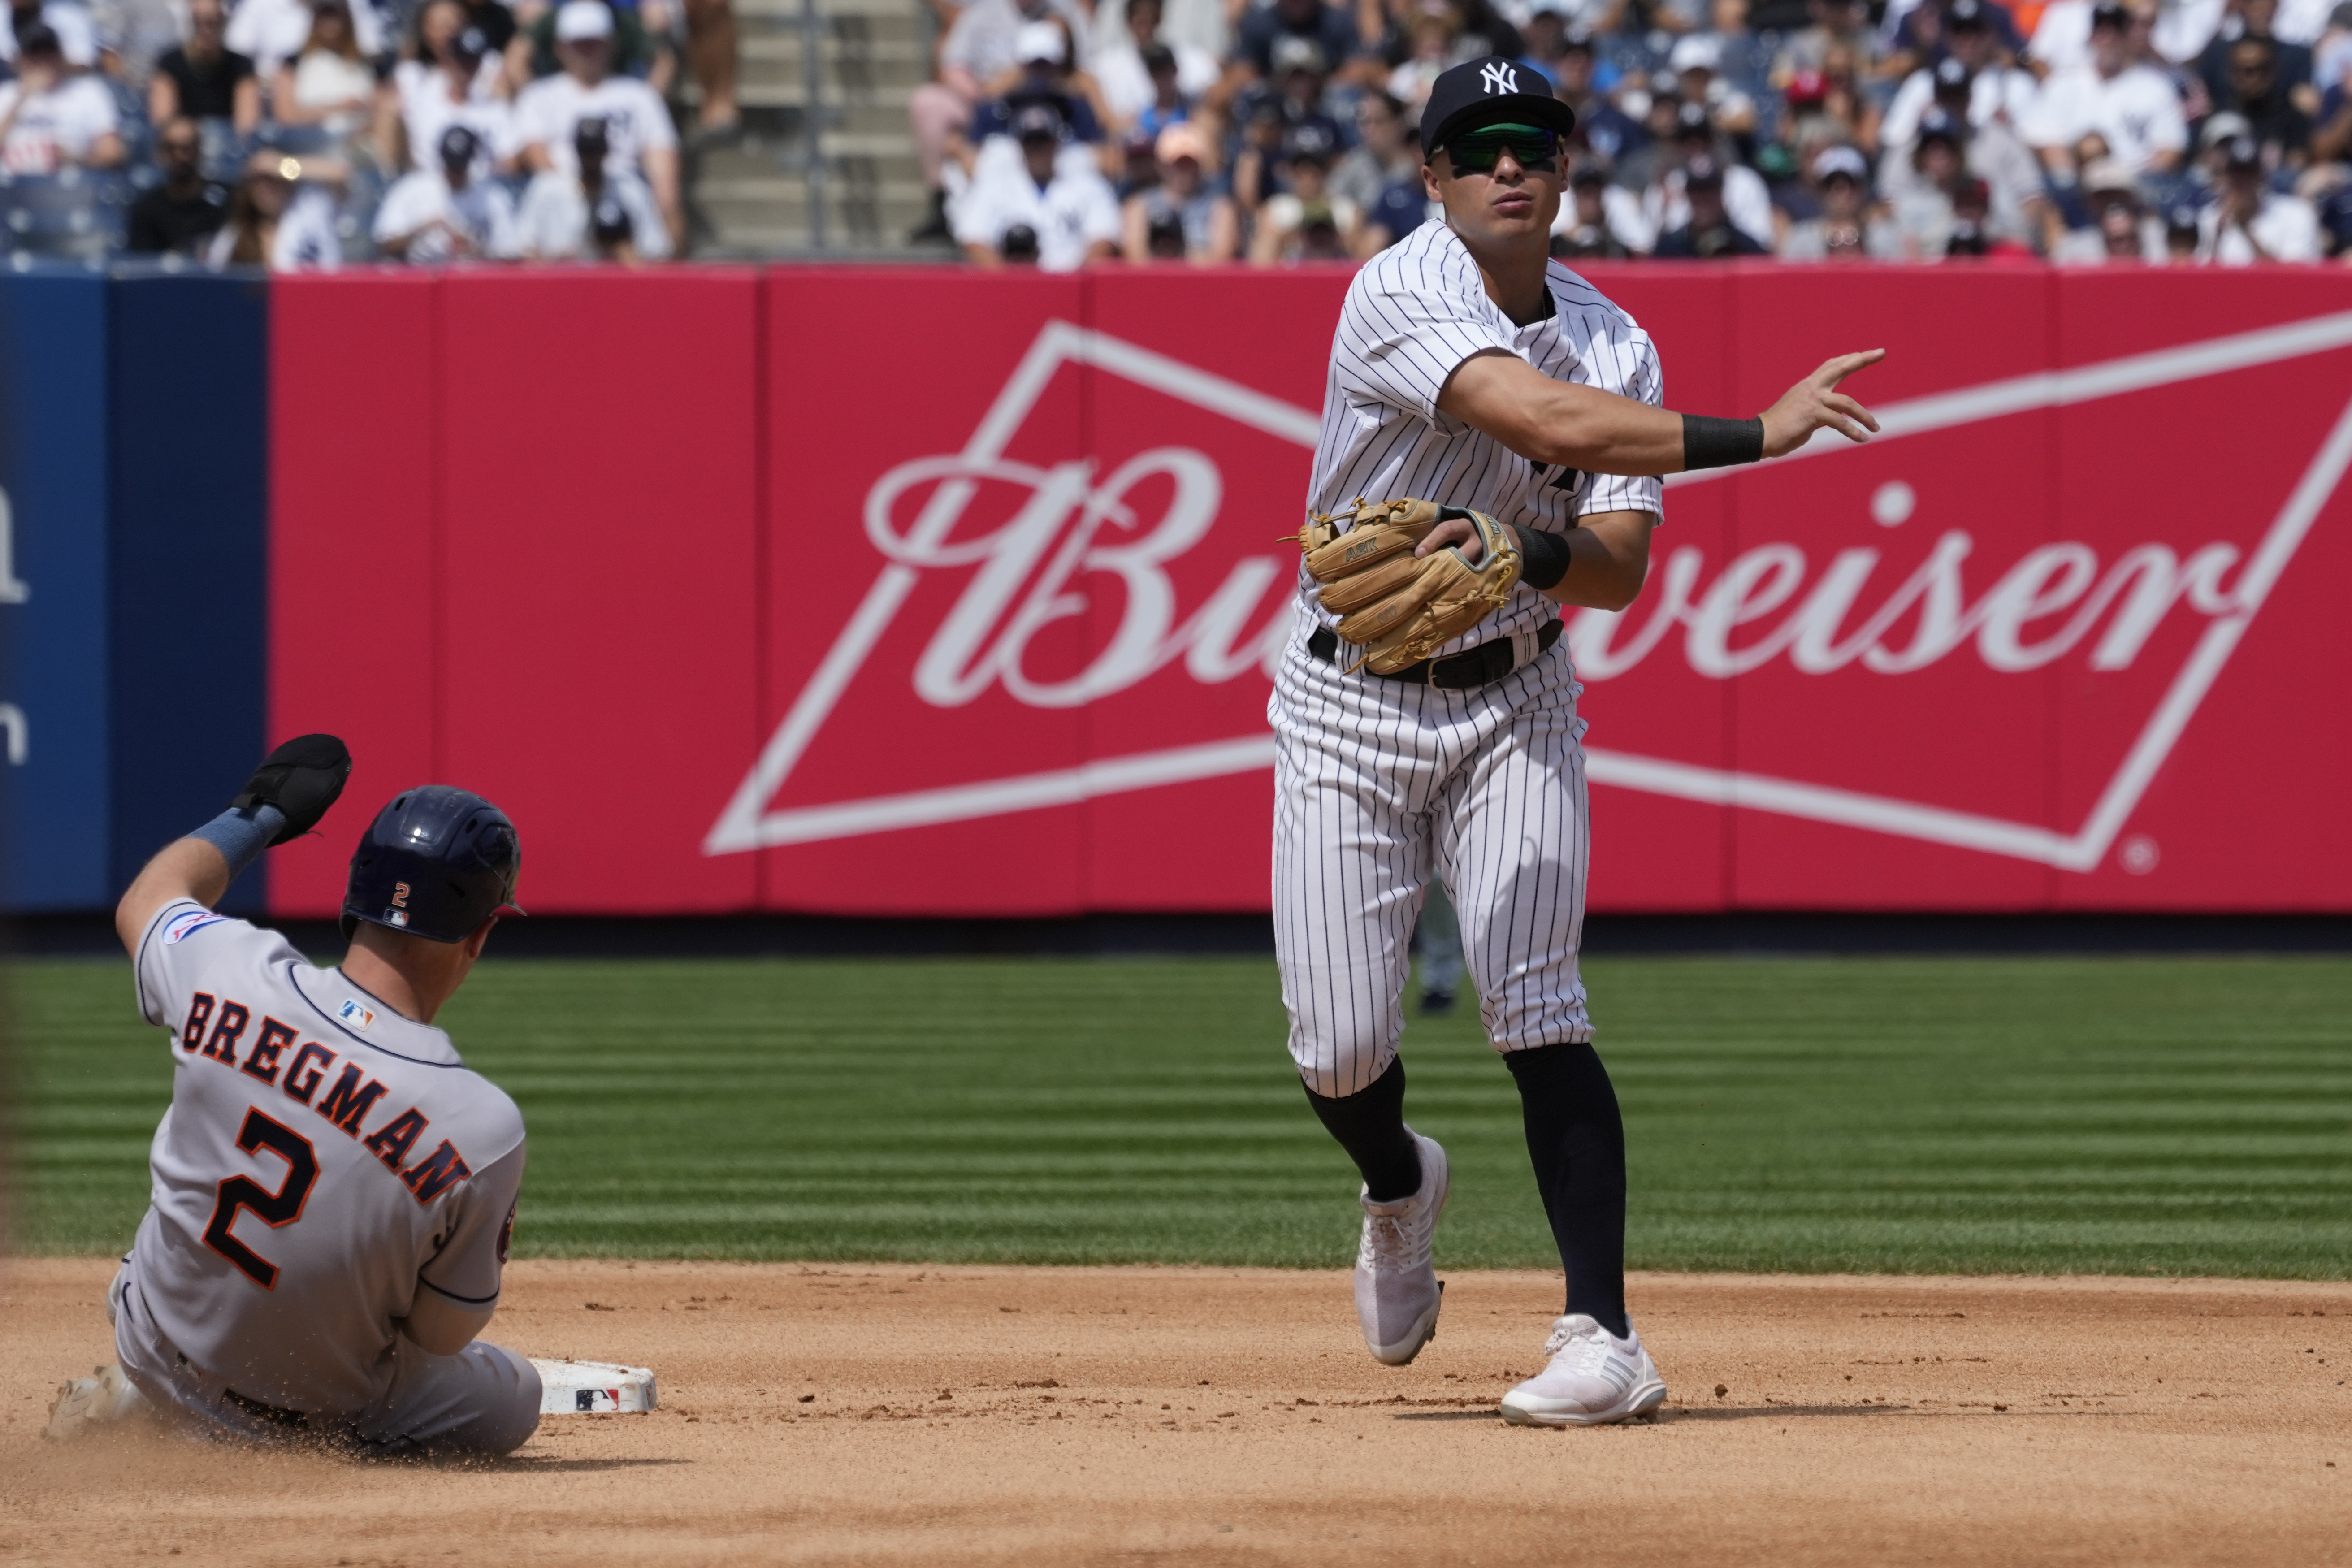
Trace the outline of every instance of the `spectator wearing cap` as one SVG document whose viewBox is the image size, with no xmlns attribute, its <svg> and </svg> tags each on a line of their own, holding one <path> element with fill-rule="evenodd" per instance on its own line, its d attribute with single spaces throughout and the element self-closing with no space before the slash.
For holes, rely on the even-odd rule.
<svg viewBox="0 0 2352 1568">
<path fill-rule="evenodd" d="M 2199 258 L 2209 264 L 2237 267 L 2265 263 L 2312 263 L 2322 259 L 2324 246 L 2317 216 L 2311 204 L 2300 196 L 2273 191 L 2266 181 L 2260 146 L 2249 136 L 2233 139 L 2224 149 L 2224 177 L 2216 199 L 2200 214 Z"/>
<path fill-rule="evenodd" d="M 1817 195 L 1818 216 L 1790 224 L 1777 250 L 1782 259 L 1792 261 L 1860 261 L 1895 248 L 1883 239 L 1883 226 L 1870 212 L 1869 165 L 1860 152 L 1851 146 L 1836 145 L 1822 149 L 1813 159 L 1810 172 Z"/>
<path fill-rule="evenodd" d="M 1124 36 L 1097 45 L 1087 60 L 1087 71 L 1097 83 L 1110 121 L 1123 129 L 1140 127 L 1148 114 L 1160 121 L 1145 128 L 1156 136 L 1162 125 L 1187 117 L 1190 108 L 1218 84 L 1223 72 L 1214 56 L 1195 43 L 1171 41 L 1161 37 L 1162 0 L 1127 0 Z"/>
<path fill-rule="evenodd" d="M 2180 168 L 2189 136 L 2180 101 L 2169 79 L 2160 71 L 2134 60 L 2144 37 L 2135 36 L 2140 26 L 2121 6 L 2103 4 L 2093 14 L 2090 58 L 2085 64 L 2053 73 L 2043 84 L 2022 132 L 2054 179 L 2069 181 L 2078 174 L 2077 147 L 2084 137 L 2095 134 L 2137 175 L 2172 174 Z"/>
<path fill-rule="evenodd" d="M 609 74 L 643 79 L 666 100 L 675 73 L 676 61 L 668 37 L 665 0 L 598 0 L 605 6 L 612 25 L 607 37 Z M 530 19 L 512 36 L 504 52 L 510 81 L 523 85 L 563 71 L 562 40 L 557 31 L 563 1 L 525 0 Z"/>
<path fill-rule="evenodd" d="M 1879 127 L 1883 142 L 1890 148 L 1906 145 L 1915 135 L 1918 121 L 1932 106 L 1964 114 L 1970 126 L 1979 129 L 2000 121 L 2015 128 L 2032 115 L 2040 87 L 2029 73 L 2004 63 L 1996 47 L 1994 32 L 1985 21 L 1985 0 L 1949 0 L 1943 25 L 1948 51 L 1942 59 L 1906 76 L 1890 101 Z"/>
<path fill-rule="evenodd" d="M 1333 196 L 1352 202 L 1360 212 L 1370 214 L 1388 186 L 1408 181 L 1418 190 L 1420 161 L 1409 141 L 1410 132 L 1403 118 L 1402 105 L 1388 94 L 1375 90 L 1360 95 L 1355 111 L 1356 144 L 1343 153 L 1331 171 L 1328 185 Z"/>
<path fill-rule="evenodd" d="M 1255 84 L 1271 84 L 1276 75 L 1275 51 L 1283 39 L 1295 37 L 1314 44 L 1326 69 L 1337 73 L 1352 84 L 1369 84 L 1377 74 L 1377 62 L 1364 54 L 1356 22 L 1348 8 L 1324 0 L 1274 0 L 1248 10 L 1241 18 L 1233 56 L 1221 82 L 1209 95 L 1210 105 L 1222 109 Z"/>
<path fill-rule="evenodd" d="M 1988 102 L 1976 85 L 1989 73 L 1972 73 L 1960 58 L 1949 57 L 1924 74 L 1931 79 L 1934 95 L 1920 116 L 1901 119 L 1892 108 L 1882 124 L 1886 145 L 1880 170 L 1880 190 L 1899 210 L 1905 195 L 1919 179 L 1921 123 L 1939 118 L 1955 128 L 1967 174 L 1987 184 L 1990 206 L 1990 231 L 1996 237 L 2032 243 L 2042 235 L 2048 219 L 2042 165 L 2032 151 L 2025 145 L 2002 105 Z M 1989 107 L 1981 120 L 1974 112 L 1980 105 Z M 2030 107 L 2031 79 L 2026 83 Z"/>
<path fill-rule="evenodd" d="M 1735 224 L 1727 210 L 1725 172 L 1709 155 L 1702 154 L 1687 161 L 1682 169 L 1682 222 L 1663 231 L 1652 254 L 1657 259 L 1714 260 L 1768 255 L 1769 248 Z"/>
<path fill-rule="evenodd" d="M 1024 25 L 1015 49 L 1019 63 L 1013 76 L 999 81 L 1000 92 L 979 106 L 957 142 L 956 157 L 969 174 L 973 168 L 978 149 L 993 138 L 1011 138 L 1013 121 L 1023 108 L 1041 104 L 1052 110 L 1063 124 L 1066 142 L 1097 148 L 1106 142 L 1106 111 L 1098 102 L 1096 87 L 1089 79 L 1069 68 L 1069 40 L 1066 29 L 1056 20 L 1047 19 Z"/>
<path fill-rule="evenodd" d="M 1330 192 L 1328 176 L 1339 152 L 1336 139 L 1325 126 L 1311 122 L 1293 127 L 1281 148 L 1286 189 L 1267 197 L 1255 212 L 1249 252 L 1250 261 L 1262 266 L 1303 260 L 1347 258 L 1358 242 L 1361 213 L 1356 203 Z"/>
<path fill-rule="evenodd" d="M 211 267 L 265 267 L 272 272 L 333 270 L 341 265 L 341 252 L 336 220 L 341 191 L 348 180 L 348 166 L 331 157 L 299 159 L 272 148 L 254 152 L 232 196 L 226 222 L 215 235 L 205 256 Z"/>
<path fill-rule="evenodd" d="M 971 262 L 987 268 L 1011 261 L 1032 261 L 1045 271 L 1075 271 L 1087 261 L 1113 257 L 1122 232 L 1121 214 L 1110 186 L 1088 162 L 1060 157 L 1066 132 L 1062 119 L 1045 104 L 1031 104 L 1018 110 L 1011 129 L 1021 156 L 1016 163 L 982 161 L 971 188 L 955 205 L 955 237 Z"/>
<path fill-rule="evenodd" d="M 1240 222 L 1234 201 L 1211 186 L 1209 172 L 1213 163 L 1213 149 L 1206 134 L 1195 124 L 1182 121 L 1161 130 L 1154 148 L 1160 176 L 1157 184 L 1127 198 L 1122 213 L 1124 255 L 1129 261 L 1180 260 L 1203 266 L 1233 261 L 1239 252 Z"/>
<path fill-rule="evenodd" d="M 199 257 L 226 219 L 230 194 L 227 185 L 204 178 L 201 166 L 202 139 L 194 120 L 182 118 L 164 122 L 154 143 L 163 179 L 132 204 L 128 219 L 127 250 L 133 255 L 174 255 L 190 258 Z"/>
<path fill-rule="evenodd" d="M 666 104 L 646 81 L 611 74 L 613 15 L 602 0 L 566 0 L 555 15 L 554 30 L 562 72 L 533 81 L 517 96 L 512 133 L 520 146 L 520 164 L 532 174 L 576 174 L 576 133 L 583 120 L 601 121 L 607 149 L 604 164 L 608 174 L 641 177 L 656 200 L 663 234 L 637 236 L 635 248 L 642 255 L 670 254 L 686 232 L 678 176 L 677 136 Z"/>
<path fill-rule="evenodd" d="M 1685 101 L 1679 110 L 1675 128 L 1675 161 L 1664 165 L 1643 195 L 1643 210 L 1649 230 L 1660 236 L 1656 254 L 1664 255 L 1665 236 L 1678 230 L 1692 230 L 1696 224 L 1686 191 L 1690 173 L 1705 163 L 1714 183 L 1711 200 L 1724 208 L 1730 221 L 1756 248 L 1738 254 L 1768 254 L 1773 232 L 1771 192 L 1754 168 L 1730 161 L 1728 141 L 1720 136 L 1703 105 Z M 1704 238 L 1706 225 L 1697 225 L 1697 233 Z"/>
<path fill-rule="evenodd" d="M 668 230 L 653 194 L 637 172 L 616 165 L 610 156 L 612 142 L 605 121 L 588 115 L 574 126 L 569 160 L 535 176 L 526 190 L 515 220 L 515 253 L 530 259 L 660 261 L 674 254 Z"/>
<path fill-rule="evenodd" d="M 954 16 L 940 46 L 937 79 L 915 88 L 908 110 L 921 174 L 929 195 L 930 212 L 911 237 L 918 242 L 951 237 L 947 215 L 950 157 L 980 105 L 1001 93 L 1019 74 L 1022 29 L 1031 23 L 1058 18 L 1082 47 L 1089 35 L 1076 0 L 970 0 Z"/>
<path fill-rule="evenodd" d="M 314 126 L 330 138 L 341 142 L 368 126 L 373 116 L 377 82 L 374 71 L 361 55 L 350 0 L 318 0 L 312 10 L 312 25 L 300 51 L 277 69 L 270 94 L 273 116 L 283 125 Z"/>
<path fill-rule="evenodd" d="M 223 0 L 189 0 L 186 39 L 160 57 L 148 86 L 147 106 L 151 123 L 161 127 L 183 116 L 194 121 L 215 121 L 232 128 L 237 135 L 249 135 L 261 122 L 261 91 L 253 59 L 226 47 L 226 14 Z"/>
<path fill-rule="evenodd" d="M 1920 68 L 1929 68 L 1952 54 L 1955 0 L 1890 0 L 1880 30 L 1885 41 L 1885 65 L 1890 79 L 1900 81 Z M 1968 13 L 1971 26 L 1987 32 L 1990 52 L 2012 59 L 2026 47 L 2010 10 L 1998 0 L 1971 0 Z"/>
<path fill-rule="evenodd" d="M 1882 174 L 1880 187 L 1887 210 L 1887 226 L 1901 258 L 1912 260 L 1933 260 L 1947 253 L 1954 218 L 1950 191 L 1967 175 L 1965 162 L 1966 123 L 1960 118 L 1932 109 L 1922 121 L 1908 152 L 1906 178 L 1896 184 Z"/>
<path fill-rule="evenodd" d="M 1564 201 L 1551 231 L 1550 254 L 1563 259 L 1626 259 L 1636 254 L 1612 221 L 1610 208 L 1612 197 L 1629 202 L 1630 195 L 1612 185 L 1602 164 L 1588 159 L 1577 162 L 1570 170 L 1569 200 Z"/>
<path fill-rule="evenodd" d="M 373 238 L 385 255 L 415 264 L 435 264 L 461 259 L 509 259 L 520 253 L 513 203 L 501 184 L 477 175 L 478 139 L 467 126 L 454 122 L 445 128 L 439 143 L 437 167 L 412 171 L 393 184 L 377 207 Z"/>
<path fill-rule="evenodd" d="M 405 169 L 434 166 L 443 133 L 451 124 L 462 124 L 474 132 L 481 162 L 476 173 L 488 175 L 490 163 L 510 156 L 513 151 L 512 107 L 507 96 L 503 63 L 482 31 L 471 22 L 462 0 L 428 0 L 417 17 L 415 58 L 397 62 L 391 79 L 400 145 L 394 167 Z"/>
<path fill-rule="evenodd" d="M 2084 166 L 2080 183 L 2087 223 L 2062 233 L 2049 247 L 2050 260 L 2068 266 L 2136 264 L 2161 260 L 2163 254 L 2163 225 L 2146 210 L 2137 180 L 2121 161 L 2106 157 Z"/>
<path fill-rule="evenodd" d="M 1591 35 L 1579 26 L 1565 35 L 1552 76 L 1555 96 L 1573 110 L 1576 122 L 1575 140 L 1602 163 L 1613 167 L 1648 142 L 1651 134 L 1639 122 L 1595 88 L 1597 58 Z"/>
<path fill-rule="evenodd" d="M 1685 104 L 1703 106 L 1717 132 L 1736 139 L 1752 136 L 1758 125 L 1758 110 L 1753 99 L 1723 76 L 1723 41 L 1712 34 L 1689 34 L 1676 40 L 1669 56 L 1669 66 L 1677 77 L 1679 95 Z"/>
<path fill-rule="evenodd" d="M 17 36 L 16 79 L 0 84 L 0 159 L 11 174 L 49 175 L 71 168 L 110 168 L 121 165 L 127 157 L 114 98 L 99 78 L 76 68 L 67 60 L 57 35 L 42 21 L 24 25 Z"/>
<path fill-rule="evenodd" d="M 2006 262 L 2032 262 L 2040 259 L 2034 249 L 2025 242 L 1999 231 L 1991 222 L 1991 195 L 1987 181 L 1965 176 L 1956 183 L 1951 194 L 1953 221 L 1945 253 L 1946 259 L 1979 259 Z"/>
<path fill-rule="evenodd" d="M 2226 45 L 2228 96 L 2216 99 L 2223 109 L 2245 120 L 2247 132 L 2262 151 L 2264 169 L 2272 174 L 2300 169 L 2309 161 L 2313 124 L 2280 79 L 2279 46 L 2272 38 L 2249 36 Z"/>
</svg>

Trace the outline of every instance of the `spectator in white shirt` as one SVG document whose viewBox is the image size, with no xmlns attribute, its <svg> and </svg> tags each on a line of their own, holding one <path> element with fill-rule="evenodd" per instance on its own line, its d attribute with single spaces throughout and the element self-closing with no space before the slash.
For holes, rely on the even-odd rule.
<svg viewBox="0 0 2352 1568">
<path fill-rule="evenodd" d="M 1660 236 L 1687 227 L 1693 219 L 1685 192 L 1685 167 L 1700 159 L 1706 159 L 1721 179 L 1721 203 L 1732 225 L 1768 252 L 1775 235 L 1769 190 L 1755 169 L 1725 157 L 1717 143 L 1716 128 L 1704 105 L 1685 102 L 1677 111 L 1675 132 L 1675 155 L 1662 162 L 1658 175 L 1643 195 L 1643 226 L 1649 234 Z"/>
<path fill-rule="evenodd" d="M 429 167 L 444 131 L 451 124 L 465 124 L 478 139 L 477 174 L 488 176 L 490 163 L 512 156 L 512 107 L 506 98 L 503 61 L 481 30 L 470 24 L 462 0 L 428 0 L 418 19 L 418 58 L 403 60 L 395 67 L 391 86 L 397 100 L 402 145 L 399 168 Z"/>
<path fill-rule="evenodd" d="M 537 80 L 523 89 L 517 101 L 515 136 L 522 145 L 521 166 L 533 173 L 572 172 L 575 129 L 590 116 L 603 120 L 609 150 L 605 166 L 608 174 L 641 175 L 656 201 L 665 228 L 661 248 L 667 255 L 684 236 L 676 130 L 661 100 L 643 80 L 610 75 L 612 13 L 601 0 L 567 0 L 557 13 L 554 28 L 562 72 Z M 638 253 L 646 254 L 652 237 L 638 237 Z"/>
<path fill-rule="evenodd" d="M 2316 214 L 2308 201 L 2267 188 L 2259 146 L 2251 137 L 2231 140 L 2225 152 L 2225 173 L 2219 198 L 2200 215 L 2199 258 L 2211 265 L 2240 267 L 2263 263 L 2316 263 L 2325 250 Z"/>
<path fill-rule="evenodd" d="M 1998 54 L 1996 36 L 1983 14 L 1983 0 L 1952 0 L 1944 14 L 1943 27 L 1948 53 L 1936 67 L 1914 71 L 1899 87 L 1880 122 L 1881 144 L 1891 150 L 1911 142 L 1921 116 L 1938 103 L 1938 83 L 1958 82 L 1967 86 L 1966 114 L 1970 126 L 1980 128 L 1998 120 L 2019 125 L 2030 119 L 2038 95 L 2038 85 L 2030 74 L 2002 62 Z"/>
<path fill-rule="evenodd" d="M 225 41 L 228 48 L 253 59 L 257 76 L 265 82 L 274 81 L 282 64 L 301 55 L 312 31 L 313 13 L 306 0 L 237 0 L 231 11 Z M 372 5 L 362 3 L 350 15 L 360 55 L 372 58 L 384 53 L 385 42 L 382 20 Z"/>
<path fill-rule="evenodd" d="M 291 126 L 317 126 L 331 138 L 347 138 L 371 121 L 377 85 L 374 73 L 362 58 L 349 0 L 318 0 L 308 37 L 299 55 L 278 66 L 271 89 L 272 110 L 278 122 Z"/>
<path fill-rule="evenodd" d="M 437 167 L 412 172 L 391 185 L 378 208 L 373 234 L 379 247 L 389 256 L 415 264 L 433 264 L 457 259 L 509 259 L 519 254 L 513 204 L 505 190 L 493 180 L 476 177 L 478 140 L 467 126 L 452 123 L 442 132 Z"/>
<path fill-rule="evenodd" d="M 36 21 L 21 29 L 16 80 L 0 84 L 0 161 L 10 174 L 49 175 L 69 167 L 110 168 L 121 165 L 127 156 L 113 98 L 100 79 L 72 68 L 65 58 L 57 35 L 44 23 Z"/>
<path fill-rule="evenodd" d="M 611 166 L 604 121 L 592 117 L 582 121 L 574 131 L 569 169 L 551 169 L 535 177 L 527 190 L 516 222 L 518 251 L 529 258 L 548 260 L 659 261 L 673 254 L 667 231 L 646 184 L 635 174 Z"/>
<path fill-rule="evenodd" d="M 0 59 L 14 63 L 19 56 L 18 34 L 37 21 L 46 25 L 57 37 L 65 63 L 81 70 L 92 70 L 99 65 L 100 45 L 97 26 L 90 10 L 73 0 L 35 0 L 30 5 L 13 0 L 11 5 L 0 8 Z"/>
<path fill-rule="evenodd" d="M 957 205 L 954 236 L 970 260 L 986 268 L 1031 260 L 1045 271 L 1075 271 L 1087 262 L 1114 256 L 1122 226 L 1117 197 L 1100 174 L 1086 164 L 1058 158 L 1065 127 L 1060 116 L 1045 104 L 1032 104 L 1017 112 L 1013 125 L 1022 156 L 1018 164 L 983 163 L 973 184 Z"/>
<path fill-rule="evenodd" d="M 1112 120 L 1121 130 L 1133 127 L 1156 99 L 1154 84 L 1144 59 L 1144 52 L 1157 42 L 1169 49 L 1175 65 L 1175 88 L 1183 100 L 1196 100 L 1217 84 L 1223 73 L 1216 58 L 1196 44 L 1171 42 L 1160 37 L 1163 0 L 1128 0 L 1125 14 L 1127 38 L 1099 47 L 1087 61 L 1087 69 L 1097 82 Z"/>
<path fill-rule="evenodd" d="M 908 106 L 919 169 L 930 197 L 930 212 L 912 237 L 917 241 L 948 238 L 951 230 L 946 213 L 948 189 L 945 170 L 952 144 L 968 128 L 980 103 L 1002 92 L 1020 68 L 1019 41 L 1026 24 L 1058 17 L 1070 31 L 1074 58 L 1087 55 L 1086 21 L 1075 0 L 971 0 L 957 16 L 940 47 L 939 79 L 916 87 Z"/>
<path fill-rule="evenodd" d="M 2136 174 L 2175 173 L 2180 168 L 2189 137 L 2180 100 L 2167 75 L 2148 66 L 2132 63 L 2145 46 L 2144 26 L 2118 5 L 2101 3 L 2092 14 L 2089 62 L 2052 75 L 2042 85 L 2026 131 L 2026 141 L 2039 152 L 2046 167 L 2062 180 L 2075 175 L 2075 147 L 2094 133 Z"/>
<path fill-rule="evenodd" d="M 331 270 L 340 266 L 341 254 L 336 226 L 336 192 L 347 179 L 347 168 L 333 158 L 299 160 L 266 148 L 253 154 L 231 203 L 228 221 L 215 237 L 206 258 L 212 267 L 264 266 L 272 271 Z"/>
</svg>

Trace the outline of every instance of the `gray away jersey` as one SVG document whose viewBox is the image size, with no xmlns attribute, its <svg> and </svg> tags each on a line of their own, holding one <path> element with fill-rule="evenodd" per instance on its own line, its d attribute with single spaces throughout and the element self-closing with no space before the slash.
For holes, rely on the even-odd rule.
<svg viewBox="0 0 2352 1568">
<path fill-rule="evenodd" d="M 131 1268 L 142 1306 L 170 1347 L 243 1396 L 281 1408 L 328 1415 L 357 1413 L 386 1392 L 396 1331 L 419 1290 L 435 1290 L 472 1310 L 495 1305 L 525 1158 L 523 1121 L 508 1095 L 464 1066 L 443 1031 L 405 1019 L 331 970 L 316 970 L 279 935 L 181 900 L 162 910 L 143 932 L 135 969 L 144 1018 L 173 1029 L 173 1097 L 151 1148 L 152 1206 L 139 1230 Z"/>
<path fill-rule="evenodd" d="M 1534 464 L 1436 407 L 1442 390 L 1454 369 L 1475 353 L 1498 350 L 1522 358 L 1543 374 L 1661 405 L 1662 379 L 1654 345 L 1628 315 L 1557 260 L 1547 268 L 1555 313 L 1525 328 L 1517 325 L 1486 296 L 1475 262 L 1449 226 L 1429 223 L 1366 264 L 1351 282 L 1333 343 L 1320 433 L 1310 481 L 1308 510 L 1321 514 L 1347 507 L 1358 497 L 1377 500 L 1411 497 L 1481 510 L 1512 525 L 1565 531 L 1582 515 L 1613 511 L 1661 512 L 1661 479 L 1600 475 Z M 1500 612 L 1441 650 L 1441 655 L 1513 632 L 1533 631 L 1559 614 L 1558 605 L 1522 583 Z M 1316 601 L 1316 584 L 1300 571 L 1300 594 L 1317 626 L 1335 622 Z"/>
</svg>

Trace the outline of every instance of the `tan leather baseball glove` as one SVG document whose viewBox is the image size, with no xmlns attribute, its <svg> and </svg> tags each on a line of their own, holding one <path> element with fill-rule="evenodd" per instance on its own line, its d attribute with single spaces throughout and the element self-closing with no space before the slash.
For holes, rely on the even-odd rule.
<svg viewBox="0 0 2352 1568">
<path fill-rule="evenodd" d="M 1486 514 L 1416 499 L 1357 504 L 1350 510 L 1317 515 L 1298 536 L 1308 574 L 1320 584 L 1319 602 L 1339 617 L 1338 637 L 1366 651 L 1357 666 L 1389 675 L 1428 658 L 1434 649 L 1470 630 L 1501 606 L 1519 577 L 1522 561 L 1504 527 Z M 1412 552 L 1439 521 L 1466 517 L 1476 530 L 1484 550 L 1475 565 L 1452 546 L 1418 558 Z"/>
</svg>

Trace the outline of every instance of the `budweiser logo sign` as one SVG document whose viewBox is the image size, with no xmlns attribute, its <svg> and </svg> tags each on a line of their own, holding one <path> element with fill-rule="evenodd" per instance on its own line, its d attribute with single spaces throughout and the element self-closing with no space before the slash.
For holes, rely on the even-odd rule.
<svg viewBox="0 0 2352 1568">
<path fill-rule="evenodd" d="M 875 679 L 877 648 L 911 649 L 904 687 L 924 711 L 961 710 L 986 698 L 1042 713 L 1153 701 L 1159 680 L 1249 690 L 1255 704 L 1291 630 L 1295 553 L 1273 536 L 1297 520 L 1304 450 L 1286 494 L 1239 496 L 1202 415 L 1242 438 L 1312 449 L 1318 414 L 1098 331 L 1054 321 L 1037 337 L 960 453 L 911 456 L 872 479 L 857 524 L 878 558 L 876 574 L 705 839 L 711 856 L 982 818 L 1265 769 L 1273 751 L 1261 721 L 1235 719 L 1228 734 L 1126 748 L 1057 766 L 806 802 L 787 788 L 814 747 Z M 1569 638 L 1580 676 L 1602 690 L 1678 664 L 1682 680 L 1902 679 L 1967 665 L 1983 680 L 2013 680 L 2050 669 L 2130 675 L 2147 704 L 2086 815 L 2068 827 L 1809 777 L 1598 744 L 1590 754 L 1594 783 L 2088 870 L 2105 857 L 2352 462 L 2352 408 L 2344 410 L 2294 475 L 2273 479 L 2260 518 L 2169 519 L 2137 540 L 2068 538 L 2064 516 L 2039 541 L 1976 523 L 1956 497 L 1931 498 L 1891 477 L 1867 489 L 1865 520 L 1717 549 L 1676 538 L 1673 500 L 1646 593 L 1628 613 L 1573 612 Z M 2352 344 L 2347 314 L 1891 404 L 1873 454 L 1931 436 L 2161 389 Z M 1187 411 L 1189 435 L 1095 458 L 1021 436 L 1057 376 L 1079 371 Z M 1832 479 L 1847 448 L 1822 437 L 1793 469 L 1764 470 L 1745 482 L 1805 486 Z M 1719 471 L 1669 481 L 1680 497 L 1727 479 Z M 1229 521 L 1239 504 L 1266 526 Z"/>
</svg>

